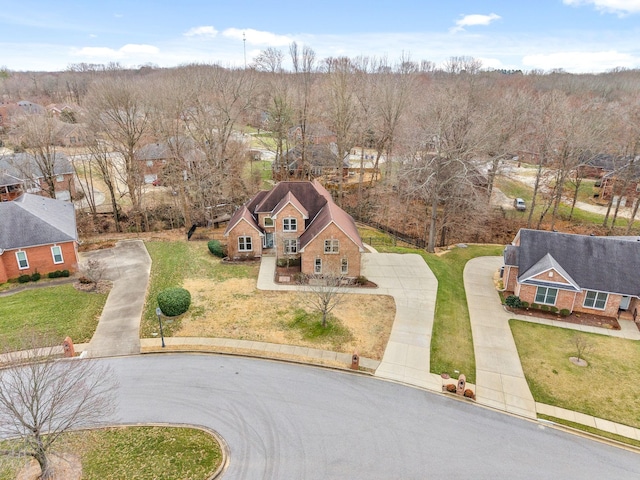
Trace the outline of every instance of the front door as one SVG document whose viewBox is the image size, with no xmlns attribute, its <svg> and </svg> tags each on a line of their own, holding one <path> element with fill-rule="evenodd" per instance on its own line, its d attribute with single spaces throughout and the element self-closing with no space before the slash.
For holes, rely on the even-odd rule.
<svg viewBox="0 0 640 480">
<path fill-rule="evenodd" d="M 274 234 L 272 233 L 266 233 L 265 232 L 263 248 L 273 248 L 274 244 Z"/>
<path fill-rule="evenodd" d="M 619 308 L 621 310 L 626 310 L 629 308 L 631 296 L 622 296 Z"/>
</svg>

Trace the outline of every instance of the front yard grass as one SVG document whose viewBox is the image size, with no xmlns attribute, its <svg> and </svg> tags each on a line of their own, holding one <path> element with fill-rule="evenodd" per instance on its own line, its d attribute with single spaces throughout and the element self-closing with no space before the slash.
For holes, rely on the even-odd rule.
<svg viewBox="0 0 640 480">
<path fill-rule="evenodd" d="M 601 335 L 578 332 L 571 330 L 514 320 L 510 320 L 510 324 L 526 378 L 534 399 L 538 402 L 561 407 L 634 427 L 640 429 L 640 391 L 637 387 L 640 383 L 640 342 Z M 569 361 L 569 357 L 576 355 L 574 338 L 578 335 L 584 337 L 593 348 L 584 355 L 588 363 L 588 367 L 578 367 Z"/>
<path fill-rule="evenodd" d="M 216 439 L 203 430 L 181 427 L 157 427 L 142 426 L 101 429 L 68 433 L 56 445 L 61 452 L 72 452 L 80 456 L 82 464 L 82 478 L 88 480 L 172 480 L 176 479 L 193 480 L 204 480 L 216 470 L 223 460 L 221 448 Z M 25 462 L 25 458 L 15 458 L 0 464 L 0 480 L 14 480 L 19 470 Z M 2 447 L 10 447 L 10 442 L 2 442 Z"/>
<path fill-rule="evenodd" d="M 364 357 L 381 360 L 395 317 L 395 306 L 392 297 L 372 295 L 347 294 L 339 306 L 332 312 L 334 319 L 324 332 L 313 332 L 313 312 L 300 316 L 300 311 L 304 312 L 304 303 L 298 292 L 256 290 L 256 283 L 260 262 L 250 262 L 233 264 L 225 263 L 210 254 L 204 241 L 154 242 L 145 243 L 153 262 L 148 296 L 141 328 L 141 337 L 157 336 L 159 329 L 155 313 L 157 293 L 164 288 L 180 286 L 191 292 L 192 304 L 187 313 L 175 319 L 163 319 L 164 336 L 227 338 L 303 346 L 347 353 L 357 352 Z"/>
<path fill-rule="evenodd" d="M 0 299 L 0 343 L 17 348 L 26 333 L 35 333 L 46 336 L 53 343 L 61 344 L 66 336 L 70 336 L 75 343 L 89 342 L 94 332 L 108 294 L 82 292 L 75 289 L 71 284 L 39 288 L 23 291 Z"/>
</svg>

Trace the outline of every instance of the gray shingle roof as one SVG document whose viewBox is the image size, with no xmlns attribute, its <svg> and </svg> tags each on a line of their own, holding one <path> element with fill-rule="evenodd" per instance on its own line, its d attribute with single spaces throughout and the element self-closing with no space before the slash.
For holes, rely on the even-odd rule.
<svg viewBox="0 0 640 480">
<path fill-rule="evenodd" d="M 640 297 L 640 242 L 610 237 L 589 236 L 523 229 L 519 231 L 520 244 L 518 248 L 517 263 L 519 270 L 519 282 L 525 274 L 548 254 L 561 266 L 580 288 Z"/>
<path fill-rule="evenodd" d="M 27 153 L 17 153 L 5 156 L 0 156 L 0 171 L 18 178 L 25 179 L 26 173 L 36 177 L 44 177 L 33 156 Z M 55 152 L 54 174 L 58 175 L 74 173 L 73 167 L 67 156 L 61 152 Z"/>
<path fill-rule="evenodd" d="M 24 194 L 14 201 L 0 203 L 0 249 L 14 249 L 25 247 L 50 244 L 60 242 L 77 241 L 76 221 L 74 207 L 72 203 L 29 194 Z"/>
</svg>

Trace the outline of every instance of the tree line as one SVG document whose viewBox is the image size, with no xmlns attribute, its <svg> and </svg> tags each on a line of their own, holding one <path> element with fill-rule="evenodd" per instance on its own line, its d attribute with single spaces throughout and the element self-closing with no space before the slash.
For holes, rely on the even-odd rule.
<svg viewBox="0 0 640 480">
<path fill-rule="evenodd" d="M 28 98 L 34 102 L 72 102 L 81 108 L 72 120 L 82 126 L 89 165 L 78 171 L 101 175 L 106 186 L 117 230 L 123 203 L 138 229 L 149 228 L 142 167 L 137 155 L 143 146 L 156 142 L 168 150 L 162 178 L 173 192 L 181 223 L 188 225 L 206 220 L 217 204 L 240 204 L 260 186 L 258 180 L 246 175 L 249 127 L 275 155 L 273 170 L 284 174 L 287 168 L 287 150 L 297 145 L 303 164 L 312 160 L 313 128 L 320 125 L 333 132 L 338 171 L 345 157 L 356 150 L 361 156 L 357 189 L 346 191 L 344 175 L 336 175 L 336 201 L 360 217 L 400 221 L 426 239 L 429 252 L 450 238 L 463 241 L 470 231 L 481 229 L 492 214 L 488 202 L 505 161 L 518 158 L 535 165 L 534 192 L 527 219 L 527 226 L 556 228 L 560 203 L 567 194 L 567 184 L 574 184 L 576 195 L 582 178 L 578 166 L 603 153 L 621 161 L 640 155 L 640 72 L 620 69 L 602 74 L 575 75 L 562 72 L 509 72 L 485 70 L 477 59 L 455 56 L 439 68 L 429 61 L 367 57 L 335 57 L 319 59 L 312 48 L 292 43 L 287 50 L 268 48 L 255 57 L 249 68 L 235 69 L 216 65 L 196 64 L 170 68 L 145 67 L 127 70 L 116 64 L 104 66 L 80 64 L 58 73 L 10 72 L 0 83 L 4 99 Z M 44 115 L 15 121 L 11 133 L 21 147 L 44 159 L 52 156 L 56 119 Z M 372 163 L 376 174 L 365 181 L 365 163 Z M 613 229 L 618 206 L 610 205 L 609 221 Z M 293 139 L 290 131 L 295 127 L 300 135 Z"/>
</svg>

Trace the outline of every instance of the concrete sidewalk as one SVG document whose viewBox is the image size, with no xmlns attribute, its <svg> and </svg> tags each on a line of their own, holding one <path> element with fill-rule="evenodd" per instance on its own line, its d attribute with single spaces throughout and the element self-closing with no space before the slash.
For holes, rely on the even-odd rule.
<svg viewBox="0 0 640 480">
<path fill-rule="evenodd" d="M 115 356 L 136 354 L 140 352 L 139 326 L 145 301 L 151 266 L 151 260 L 142 240 L 128 240 L 118 242 L 114 248 L 89 252 L 82 255 L 82 261 L 93 258 L 103 261 L 106 267 L 105 277 L 113 282 L 113 287 L 109 294 L 97 327 L 87 349 L 88 356 L 92 357 Z"/>
<path fill-rule="evenodd" d="M 437 375 L 430 373 L 430 347 L 437 288 L 437 280 L 422 258 L 414 254 L 391 254 L 367 253 L 362 256 L 362 274 L 379 286 L 374 289 L 350 288 L 348 293 L 393 296 L 396 306 L 396 314 L 389 340 L 382 360 L 374 373 L 378 377 L 401 382 L 437 391 L 442 391 L 442 379 Z M 262 257 L 257 288 L 263 290 L 297 290 L 297 286 L 276 284 L 274 280 L 276 261 L 275 257 Z"/>
</svg>

